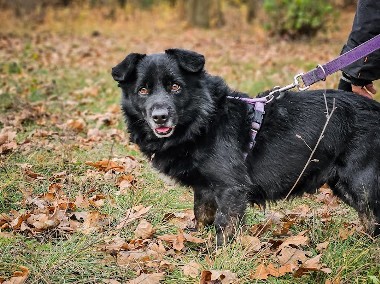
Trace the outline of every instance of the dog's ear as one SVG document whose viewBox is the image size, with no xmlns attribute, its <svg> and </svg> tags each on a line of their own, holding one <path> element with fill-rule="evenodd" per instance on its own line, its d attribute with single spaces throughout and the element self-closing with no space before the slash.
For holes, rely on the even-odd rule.
<svg viewBox="0 0 380 284">
<path fill-rule="evenodd" d="M 114 67 L 112 69 L 112 75 L 115 81 L 119 82 L 125 82 L 132 75 L 136 68 L 138 61 L 145 57 L 145 54 L 134 53 L 130 53 L 124 60 Z"/>
<path fill-rule="evenodd" d="M 181 49 L 168 49 L 164 51 L 167 54 L 174 57 L 178 62 L 181 68 L 182 68 L 187 71 L 192 72 L 198 72 L 202 70 L 205 64 L 205 57 L 202 55 L 193 51 Z"/>
</svg>

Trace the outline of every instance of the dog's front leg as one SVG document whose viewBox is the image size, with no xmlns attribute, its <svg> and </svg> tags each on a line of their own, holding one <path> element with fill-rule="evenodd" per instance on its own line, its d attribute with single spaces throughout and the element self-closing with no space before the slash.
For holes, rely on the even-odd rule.
<svg viewBox="0 0 380 284">
<path fill-rule="evenodd" d="M 215 224 L 217 235 L 217 246 L 221 246 L 226 243 L 233 238 L 240 229 L 247 203 L 246 202 L 246 193 L 242 189 L 238 188 L 228 188 L 220 191 L 216 198 L 217 204 L 218 206 L 215 219 Z"/>
<path fill-rule="evenodd" d="M 206 226 L 214 223 L 217 206 L 214 191 L 208 188 L 194 188 L 194 213 L 196 221 L 196 229 L 201 229 Z"/>
</svg>

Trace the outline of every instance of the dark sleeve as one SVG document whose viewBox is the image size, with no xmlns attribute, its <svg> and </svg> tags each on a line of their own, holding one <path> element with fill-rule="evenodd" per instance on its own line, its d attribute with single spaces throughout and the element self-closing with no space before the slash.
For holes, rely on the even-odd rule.
<svg viewBox="0 0 380 284">
<path fill-rule="evenodd" d="M 356 13 L 354 20 L 352 29 L 347 42 L 342 49 L 342 53 L 344 53 L 379 34 L 380 34 L 380 0 L 359 0 Z M 353 85 L 365 85 L 365 83 L 380 79 L 380 49 L 359 60 L 344 68 L 341 70 L 349 76 Z"/>
</svg>

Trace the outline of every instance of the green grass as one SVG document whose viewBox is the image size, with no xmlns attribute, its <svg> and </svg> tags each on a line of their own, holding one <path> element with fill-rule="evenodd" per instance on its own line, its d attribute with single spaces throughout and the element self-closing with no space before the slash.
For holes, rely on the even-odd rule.
<svg viewBox="0 0 380 284">
<path fill-rule="evenodd" d="M 177 234 L 179 229 L 171 223 L 163 220 L 165 214 L 192 208 L 193 197 L 190 188 L 166 184 L 136 149 L 128 144 L 127 139 L 104 138 L 84 146 L 83 139 L 87 138 L 86 131 L 77 133 L 62 126 L 69 120 L 81 118 L 86 121 L 86 130 L 96 127 L 97 121 L 90 117 L 95 114 L 104 114 L 112 107 L 119 104 L 119 92 L 109 73 L 111 67 L 130 51 L 136 51 L 149 44 L 144 41 L 155 33 L 148 21 L 139 22 L 142 26 L 137 35 L 130 31 L 136 30 L 132 22 L 111 24 L 105 21 L 101 38 L 91 38 L 83 23 L 94 26 L 93 18 L 80 18 L 80 31 L 77 36 L 73 28 L 67 33 L 52 30 L 41 42 L 29 37 L 22 37 L 23 27 L 15 26 L 15 34 L 9 38 L 22 43 L 18 46 L 15 42 L 11 49 L 0 51 L 0 127 L 10 126 L 17 131 L 18 149 L 0 157 L 0 213 L 8 213 L 12 210 L 27 210 L 22 192 L 31 191 L 34 197 L 47 191 L 55 173 L 66 172 L 63 190 L 68 197 L 74 198 L 79 193 L 91 192 L 105 195 L 110 198 L 101 208 L 91 208 L 109 216 L 110 224 L 93 234 L 78 233 L 57 236 L 54 231 L 33 235 L 25 233 L 3 234 L 12 230 L 6 229 L 0 232 L 0 277 L 9 278 L 21 265 L 29 268 L 30 274 L 26 283 L 101 283 L 105 279 L 113 279 L 123 283 L 138 276 L 133 266 L 119 266 L 115 256 L 99 250 L 98 245 L 117 233 L 128 241 L 134 238 L 134 231 L 140 220 L 133 221 L 121 230 L 114 229 L 129 208 L 140 204 L 153 207 L 144 218 L 152 224 L 156 231 L 152 241 L 157 241 L 156 237 L 165 234 Z M 204 244 L 186 243 L 183 253 L 169 252 L 162 258 L 175 266 L 167 271 L 163 283 L 194 283 L 200 281 L 184 275 L 182 267 L 193 260 L 201 265 L 201 270 L 229 270 L 236 273 L 241 283 L 323 283 L 327 280 L 339 280 L 343 283 L 375 283 L 380 277 L 380 259 L 379 242 L 357 232 L 344 241 L 339 236 L 339 231 L 345 223 L 357 221 L 357 213 L 342 204 L 337 211 L 333 211 L 331 221 L 325 223 L 315 214 L 292 226 L 291 231 L 294 235 L 305 230 L 311 242 L 304 248 L 317 255 L 316 245 L 326 241 L 330 243 L 321 260 L 333 271 L 329 274 L 315 272 L 297 279 L 290 274 L 277 278 L 271 277 L 266 281 L 251 280 L 249 276 L 262 261 L 275 262 L 274 252 L 266 250 L 255 252 L 249 251 L 238 242 L 231 243 L 222 249 L 215 250 L 215 232 L 213 228 L 207 228 L 198 234 L 209 241 Z M 243 27 L 241 42 L 246 46 L 247 52 L 238 56 L 231 52 L 220 53 L 220 47 L 206 40 L 212 36 L 220 37 L 227 46 L 227 50 L 234 50 L 234 44 L 227 35 L 235 34 L 234 30 L 210 31 L 192 31 L 195 35 L 194 43 L 207 42 L 199 48 L 209 60 L 207 66 L 211 73 L 221 75 L 232 87 L 253 95 L 271 87 L 290 83 L 294 74 L 302 70 L 306 71 L 315 66 L 314 56 L 322 54 L 324 59 L 331 58 L 340 48 L 339 42 L 328 44 L 302 42 L 296 43 L 258 42 L 258 48 L 251 44 L 250 27 Z M 136 184 L 125 194 L 119 194 L 114 178 L 107 178 L 103 174 L 93 177 L 87 172 L 94 169 L 84 162 L 112 158 L 120 158 L 128 155 L 135 157 L 140 163 Z M 322 204 L 311 198 L 298 198 L 290 202 L 280 202 L 269 207 L 271 212 L 282 212 L 292 210 L 301 204 L 308 204 L 315 212 Z M 249 228 L 265 221 L 265 213 L 257 208 L 250 208 L 247 212 L 243 234 L 249 234 Z M 181 26 L 170 22 L 163 37 L 170 38 L 176 33 L 186 43 L 186 33 Z M 30 164 L 33 171 L 42 175 L 45 179 L 35 180 L 27 178 L 22 170 L 21 164 Z M 118 112 L 115 125 L 101 125 L 100 130 L 105 132 L 114 129 L 121 130 L 125 128 L 122 117 Z M 262 243 L 277 239 L 272 229 L 260 236 Z M 33 137 L 35 130 L 55 132 L 47 137 Z M 297 57 L 301 50 L 309 50 L 311 60 L 306 60 Z M 170 47 L 164 41 L 153 47 L 155 52 Z M 327 82 L 327 87 L 333 88 L 339 79 L 337 74 Z M 119 24 L 126 29 L 125 34 L 115 36 Z M 161 269 L 154 267 L 141 267 L 143 271 L 154 272 Z M 262 63 L 262 57 L 271 54 L 269 63 Z M 171 249 L 170 244 L 164 243 L 167 250 Z M 152 23 L 161 21 L 153 17 Z M 148 20 L 153 15 L 144 15 Z M 325 87 L 323 82 L 316 87 Z M 72 53 L 64 53 L 67 48 Z"/>
</svg>

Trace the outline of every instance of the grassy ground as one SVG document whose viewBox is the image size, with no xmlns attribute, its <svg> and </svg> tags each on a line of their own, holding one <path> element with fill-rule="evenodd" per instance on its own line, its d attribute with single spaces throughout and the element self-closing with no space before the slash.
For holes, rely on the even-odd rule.
<svg viewBox="0 0 380 284">
<path fill-rule="evenodd" d="M 298 279 L 290 273 L 278 277 L 268 276 L 267 283 L 380 283 L 380 261 L 379 240 L 374 240 L 360 232 L 356 212 L 340 203 L 331 207 L 331 196 L 322 193 L 315 197 L 308 196 L 270 206 L 265 213 L 259 208 L 249 208 L 242 235 L 254 237 L 257 226 L 268 224 L 267 217 L 282 215 L 279 221 L 272 219 L 270 228 L 259 233 L 260 249 L 254 249 L 239 241 L 217 251 L 214 246 L 214 233 L 212 227 L 195 235 L 206 242 L 200 243 L 189 241 L 178 251 L 171 242 L 160 241 L 160 236 L 171 234 L 179 236 L 192 202 L 192 190 L 169 183 L 156 173 L 134 145 L 129 144 L 119 109 L 119 92 L 110 75 L 110 69 L 129 52 L 159 52 L 173 46 L 194 49 L 206 55 L 208 70 L 225 78 L 232 87 L 253 95 L 266 89 L 291 82 L 293 75 L 327 61 L 338 54 L 348 32 L 349 25 L 340 28 L 332 27 L 326 32 L 309 41 L 289 42 L 269 38 L 257 25 L 245 25 L 236 11 L 230 11 L 226 28 L 211 31 L 191 29 L 181 22 L 173 19 L 173 11 L 166 8 L 155 12 L 129 11 L 125 14 L 119 13 L 116 21 L 107 20 L 102 11 L 77 11 L 63 10 L 58 13 L 48 12 L 46 24 L 26 26 L 5 12 L 1 12 L 0 50 L 0 126 L 3 132 L 16 132 L 13 148 L 0 156 L 0 225 L 0 283 L 25 266 L 28 270 L 26 283 L 125 283 L 142 273 L 165 272 L 163 283 L 198 283 L 202 270 L 229 270 L 237 275 L 234 283 L 263 283 L 252 276 L 260 264 L 279 263 L 276 247 L 290 236 L 305 235 L 308 241 L 293 246 L 313 256 L 319 255 L 318 244 L 329 242 L 328 247 L 322 251 L 321 263 L 332 271 L 327 274 L 320 271 L 310 272 Z M 38 230 L 21 217 L 27 214 L 46 214 L 37 210 L 48 210 L 51 217 L 58 211 L 69 217 L 71 232 L 55 226 Z M 133 166 L 124 166 L 122 173 L 112 170 L 106 172 L 88 165 L 87 161 L 95 161 L 126 158 Z M 118 228 L 128 209 L 139 205 L 152 206 L 145 214 Z M 146 219 L 155 229 L 147 237 L 139 237 L 135 230 L 142 219 Z M 100 219 L 73 220 L 73 212 L 81 212 L 102 214 Z M 338 80 L 337 74 L 314 88 L 334 88 Z M 185 266 L 193 261 L 198 264 L 195 275 L 184 271 Z M 159 257 L 146 254 L 153 250 L 154 245 L 164 245 Z M 285 227 L 293 217 L 293 222 L 286 234 L 278 234 L 277 230 Z M 340 22 L 352 23 L 353 13 L 341 17 Z M 121 175 L 130 176 L 127 186 L 120 185 Z M 93 201 L 86 205 L 78 201 L 78 195 Z M 142 253 L 140 258 L 131 258 L 130 251 Z M 64 198 L 66 206 L 75 201 L 75 207 L 60 207 Z M 53 184 L 59 184 L 60 190 L 52 191 Z M 87 230 L 72 229 L 87 224 Z M 21 218 L 30 228 L 21 227 Z M 115 249 L 104 248 L 105 244 L 114 245 Z M 47 191 L 53 194 L 52 200 L 47 199 Z M 114 244 L 119 236 L 122 241 L 118 246 Z"/>
</svg>

